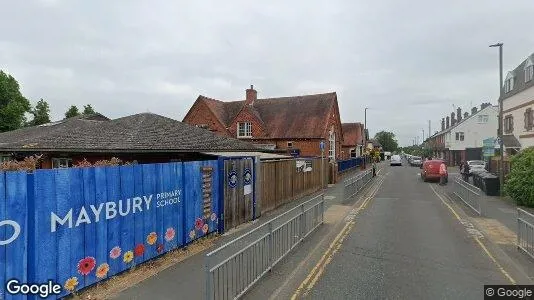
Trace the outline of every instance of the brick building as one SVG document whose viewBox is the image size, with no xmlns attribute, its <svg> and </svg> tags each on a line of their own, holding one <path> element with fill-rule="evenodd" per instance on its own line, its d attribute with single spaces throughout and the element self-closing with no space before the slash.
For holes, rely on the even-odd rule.
<svg viewBox="0 0 534 300">
<path fill-rule="evenodd" d="M 353 157 L 357 157 L 361 156 L 364 150 L 364 139 L 363 141 L 364 133 L 364 128 L 363 124 L 359 123 L 342 123 L 343 138 L 342 149 L 342 159 L 347 159 Z"/>
<path fill-rule="evenodd" d="M 325 140 L 325 156 L 337 159 L 342 157 L 341 148 L 343 133 L 340 118 L 336 92 L 329 93 L 287 97 L 258 99 L 256 90 L 252 87 L 246 90 L 245 100 L 225 102 L 200 95 L 184 118 L 183 122 L 207 129 L 217 134 L 249 141 L 255 144 L 259 148 L 274 150 L 284 150 L 295 156 L 321 156 L 320 141 Z"/>
</svg>

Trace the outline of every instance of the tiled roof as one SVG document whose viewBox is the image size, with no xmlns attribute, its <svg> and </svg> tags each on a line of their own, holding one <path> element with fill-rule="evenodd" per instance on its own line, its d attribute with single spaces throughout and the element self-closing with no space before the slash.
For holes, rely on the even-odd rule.
<svg viewBox="0 0 534 300">
<path fill-rule="evenodd" d="M 319 138 L 324 136 L 328 122 L 328 117 L 333 104 L 337 101 L 337 94 L 335 92 L 331 93 L 288 97 L 259 99 L 255 100 L 251 108 L 253 113 L 264 123 L 268 134 L 267 138 Z M 199 96 L 199 100 L 204 101 L 211 110 L 226 127 L 230 127 L 231 123 L 244 106 L 245 101 L 238 101 L 224 102 L 203 96 Z"/>
<path fill-rule="evenodd" d="M 204 151 L 258 151 L 252 144 L 232 138 L 219 136 L 207 130 L 195 127 L 160 115 L 149 113 L 143 113 L 107 121 L 91 121 L 83 119 L 68 119 L 59 124 L 42 127 L 38 126 L 20 130 L 33 133 L 28 135 L 17 131 L 8 132 L 0 134 L 0 151 L 10 150 L 14 151 L 29 150 L 47 151 L 62 150 L 75 152 L 104 151 L 124 151 L 128 152 L 143 151 L 195 152 Z"/>
<path fill-rule="evenodd" d="M 525 75 L 524 68 L 529 57 L 534 63 L 534 53 L 528 57 L 518 66 L 511 72 L 514 74 L 514 80 L 513 89 L 507 93 L 502 93 L 502 100 L 506 99 L 527 89 L 534 86 L 534 79 L 529 81 L 530 82 L 525 82 Z"/>
<path fill-rule="evenodd" d="M 353 146 L 358 145 L 363 143 L 363 125 L 360 123 L 342 123 L 343 137 L 343 146 Z"/>
</svg>

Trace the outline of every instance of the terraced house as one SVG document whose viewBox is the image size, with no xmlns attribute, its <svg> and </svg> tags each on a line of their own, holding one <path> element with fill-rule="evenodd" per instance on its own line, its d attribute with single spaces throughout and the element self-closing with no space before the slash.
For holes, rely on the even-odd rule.
<svg viewBox="0 0 534 300">
<path fill-rule="evenodd" d="M 219 135 L 236 138 L 254 143 L 259 148 L 274 150 L 283 150 L 294 156 L 308 157 L 321 155 L 320 142 L 325 141 L 324 155 L 331 160 L 342 159 L 341 149 L 343 138 L 343 130 L 341 124 L 336 92 L 320 94 L 259 99 L 257 97 L 257 92 L 252 85 L 246 92 L 245 100 L 235 101 L 223 101 L 200 95 L 185 116 L 183 122 L 207 129 Z"/>
<path fill-rule="evenodd" d="M 534 53 L 529 56 L 518 66 L 507 74 L 504 84 L 502 96 L 503 106 L 503 121 L 504 139 L 507 154 L 513 154 L 519 150 L 528 147 L 534 146 Z M 511 140 L 507 145 L 506 140 Z"/>
</svg>

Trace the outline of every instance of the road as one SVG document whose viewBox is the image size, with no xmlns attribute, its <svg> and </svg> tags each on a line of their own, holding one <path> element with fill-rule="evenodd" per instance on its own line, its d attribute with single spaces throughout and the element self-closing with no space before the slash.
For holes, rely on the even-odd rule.
<svg viewBox="0 0 534 300">
<path fill-rule="evenodd" d="M 341 225 L 326 224 L 330 231 L 323 229 L 322 236 L 333 235 L 324 246 L 317 239 L 305 244 L 253 288 L 244 298 L 251 299 L 264 298 L 279 299 L 297 298 L 316 299 L 483 299 L 483 284 L 511 284 L 514 279 L 498 261 L 483 237 L 467 225 L 461 214 L 441 196 L 439 184 L 425 183 L 418 178 L 419 169 L 407 166 L 397 167 L 385 166 L 375 182 L 369 197 L 354 203 L 357 213 L 353 218 L 343 220 Z"/>
</svg>

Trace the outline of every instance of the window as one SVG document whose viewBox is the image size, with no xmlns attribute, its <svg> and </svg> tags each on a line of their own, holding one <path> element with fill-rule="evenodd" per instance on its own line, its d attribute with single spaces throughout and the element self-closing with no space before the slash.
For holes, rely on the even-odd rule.
<svg viewBox="0 0 534 300">
<path fill-rule="evenodd" d="M 287 144 L 287 148 L 292 148 L 293 146 L 293 142 L 292 141 L 288 141 Z"/>
<path fill-rule="evenodd" d="M 513 132 L 513 116 L 511 115 L 506 115 L 504 119 L 504 133 L 505 133 L 509 134 Z"/>
<path fill-rule="evenodd" d="M 534 65 L 530 65 L 525 68 L 525 82 L 528 82 L 532 80 L 534 76 Z"/>
<path fill-rule="evenodd" d="M 350 149 L 350 157 L 353 158 L 357 157 L 356 153 L 356 149 Z"/>
<path fill-rule="evenodd" d="M 204 129 L 209 129 L 209 125 L 207 124 L 199 124 L 197 125 L 196 126 L 196 127 Z"/>
<path fill-rule="evenodd" d="M 534 125 L 534 118 L 533 111 L 531 108 L 527 108 L 524 115 L 525 129 L 528 131 L 532 130 L 532 129 Z"/>
<path fill-rule="evenodd" d="M 328 156 L 330 161 L 334 161 L 335 159 L 335 142 L 336 144 L 335 137 L 335 133 L 332 128 L 329 133 L 329 154 Z"/>
<path fill-rule="evenodd" d="M 11 156 L 7 155 L 0 155 L 0 163 L 4 162 L 9 161 L 11 160 Z"/>
<path fill-rule="evenodd" d="M 72 167 L 72 159 L 68 158 L 53 158 L 52 161 L 52 168 L 65 168 Z"/>
<path fill-rule="evenodd" d="M 510 71 L 507 76 L 505 80 L 504 87 L 504 92 L 507 93 L 514 89 L 514 77 L 512 73 Z"/>
<path fill-rule="evenodd" d="M 479 115 L 478 118 L 478 123 L 488 123 L 489 117 L 488 115 Z"/>
<path fill-rule="evenodd" d="M 464 132 L 456 132 L 455 135 L 455 139 L 458 141 L 464 141 Z"/>
<path fill-rule="evenodd" d="M 238 128 L 237 137 L 248 137 L 248 138 L 252 137 L 252 131 L 251 133 L 252 125 L 250 122 L 241 122 L 243 123 L 238 123 Z"/>
</svg>

